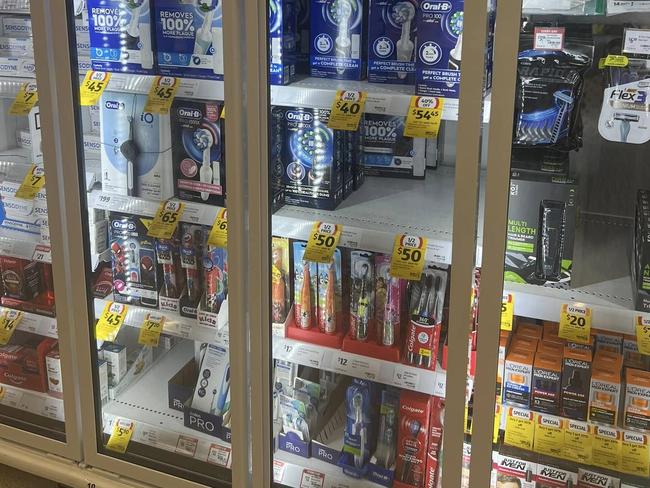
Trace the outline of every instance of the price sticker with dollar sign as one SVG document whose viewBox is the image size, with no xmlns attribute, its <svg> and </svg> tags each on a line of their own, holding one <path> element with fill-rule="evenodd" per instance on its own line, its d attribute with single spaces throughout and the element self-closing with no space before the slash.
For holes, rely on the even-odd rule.
<svg viewBox="0 0 650 488">
<path fill-rule="evenodd" d="M 404 136 L 408 137 L 427 138 L 433 138 L 437 137 L 441 123 L 444 104 L 444 98 L 438 97 L 426 97 L 412 96 L 410 102 L 404 129 Z"/>
<path fill-rule="evenodd" d="M 331 263 L 342 232 L 342 226 L 334 224 L 322 222 L 316 222 L 313 226 L 305 251 L 303 260 L 322 263 Z"/>
<path fill-rule="evenodd" d="M 29 170 L 26 174 L 20 186 L 16 192 L 15 197 L 18 198 L 28 200 L 33 200 L 41 189 L 45 186 L 45 172 L 43 167 L 38 165 L 32 164 Z"/>
<path fill-rule="evenodd" d="M 592 319 L 592 312 L 590 308 L 580 304 L 568 305 L 570 304 L 563 304 L 561 311 L 559 329 L 559 337 L 575 343 L 589 344 L 590 340 L 590 336 Z"/>
<path fill-rule="evenodd" d="M 26 82 L 20 88 L 10 108 L 9 113 L 11 115 L 28 115 L 38 101 L 38 95 L 36 82 Z"/>
<path fill-rule="evenodd" d="M 125 319 L 127 312 L 127 306 L 123 304 L 108 302 L 105 306 L 101 315 L 96 325 L 96 339 L 106 341 L 114 341 Z"/>
<path fill-rule="evenodd" d="M 357 131 L 363 113 L 367 97 L 366 92 L 354 91 L 338 90 L 334 99 L 328 123 L 329 129 L 352 131 Z"/>
<path fill-rule="evenodd" d="M 635 329 L 636 333 L 638 350 L 641 354 L 650 355 L 650 317 L 638 315 L 635 320 Z"/>
<path fill-rule="evenodd" d="M 23 317 L 23 312 L 15 310 L 4 310 L 0 316 L 0 345 L 4 346 L 10 341 L 16 329 L 19 325 Z"/>
<path fill-rule="evenodd" d="M 511 294 L 503 294 L 502 302 L 501 315 L 501 330 L 512 331 L 513 327 L 514 315 L 514 296 Z"/>
<path fill-rule="evenodd" d="M 164 326 L 165 318 L 163 315 L 154 313 L 148 313 L 140 329 L 138 341 L 141 344 L 147 346 L 158 347 L 161 333 L 162 333 Z"/>
<path fill-rule="evenodd" d="M 425 259 L 427 243 L 427 239 L 411 235 L 403 234 L 395 237 L 389 273 L 392 277 L 410 280 L 419 280 L 421 276 L 425 263 Z"/>
<path fill-rule="evenodd" d="M 107 449 L 123 454 L 126 452 L 134 430 L 135 426 L 134 422 L 130 421 L 131 420 L 117 418 L 114 423 L 112 431 L 106 446 Z"/>
<path fill-rule="evenodd" d="M 177 91 L 180 84 L 180 79 L 167 76 L 157 76 L 154 80 L 150 89 L 144 111 L 147 112 L 165 115 L 169 114 L 170 108 Z"/>
<path fill-rule="evenodd" d="M 218 214 L 213 225 L 208 238 L 208 244 L 217 247 L 223 248 L 227 248 L 227 232 L 228 228 L 227 217 L 227 209 L 222 209 Z"/>
<path fill-rule="evenodd" d="M 88 71 L 85 76 L 80 88 L 80 106 L 93 106 L 97 104 L 103 92 L 107 87 L 111 77 L 111 73 L 109 73 L 98 71 Z"/>
<path fill-rule="evenodd" d="M 182 202 L 174 201 L 167 201 L 161 203 L 155 216 L 149 226 L 147 234 L 150 237 L 161 239 L 171 239 L 178 226 L 185 207 L 185 206 Z"/>
</svg>

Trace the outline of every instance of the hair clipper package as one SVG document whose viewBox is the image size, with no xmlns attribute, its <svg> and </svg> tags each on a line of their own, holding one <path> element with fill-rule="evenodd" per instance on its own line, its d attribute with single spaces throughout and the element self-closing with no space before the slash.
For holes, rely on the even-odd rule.
<svg viewBox="0 0 650 488">
<path fill-rule="evenodd" d="M 154 0 L 153 5 L 155 23 L 157 59 L 160 73 L 164 75 L 222 80 L 223 74 L 222 0 Z"/>
<path fill-rule="evenodd" d="M 311 329 L 317 326 L 318 288 L 318 267 L 317 263 L 303 260 L 304 253 L 306 248 L 306 242 L 293 241 L 294 306 L 295 322 L 296 326 L 302 329 Z"/>
<path fill-rule="evenodd" d="M 90 53 L 93 69 L 100 71 L 121 72 L 148 74 L 155 74 L 152 44 L 151 22 L 149 0 L 87 0 L 90 42 Z"/>
<path fill-rule="evenodd" d="M 310 8 L 311 26 L 311 53 L 310 57 L 311 73 L 312 77 L 352 80 L 361 80 L 366 70 L 366 30 L 367 0 L 311 0 Z"/>
<path fill-rule="evenodd" d="M 222 112 L 224 108 L 222 103 L 187 100 L 176 98 L 172 104 L 171 113 L 172 154 L 173 159 L 175 192 L 181 199 L 216 205 L 225 206 L 225 180 L 224 141 Z"/>
<path fill-rule="evenodd" d="M 269 82 L 274 85 L 285 85 L 294 81 L 296 72 L 297 36 L 297 0 L 269 0 L 269 37 L 270 73 Z"/>
</svg>

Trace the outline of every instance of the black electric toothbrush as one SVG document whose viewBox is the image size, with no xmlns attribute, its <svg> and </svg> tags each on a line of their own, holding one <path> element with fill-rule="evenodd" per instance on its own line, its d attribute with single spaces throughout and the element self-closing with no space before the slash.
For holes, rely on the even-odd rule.
<svg viewBox="0 0 650 488">
<path fill-rule="evenodd" d="M 129 128 L 129 138 L 121 144 L 120 151 L 127 161 L 127 196 L 136 196 L 136 184 L 135 163 L 141 151 L 134 139 L 134 116 L 128 116 Z"/>
</svg>

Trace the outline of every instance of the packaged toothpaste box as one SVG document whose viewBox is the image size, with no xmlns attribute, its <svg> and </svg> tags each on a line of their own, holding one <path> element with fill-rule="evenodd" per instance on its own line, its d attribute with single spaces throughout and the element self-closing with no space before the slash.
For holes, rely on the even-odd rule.
<svg viewBox="0 0 650 488">
<path fill-rule="evenodd" d="M 416 16 L 420 0 L 371 0 L 369 14 L 368 37 L 368 81 L 374 83 L 387 83 L 413 85 L 415 81 L 415 45 L 417 41 Z"/>
<path fill-rule="evenodd" d="M 269 0 L 269 9 L 270 74 L 269 79 L 272 85 L 285 85 L 294 82 L 296 71 L 297 37 L 297 0 Z"/>
<path fill-rule="evenodd" d="M 143 74 L 156 74 L 154 68 L 149 0 L 87 0 L 90 42 L 90 53 L 93 69 L 101 71 L 136 73 Z"/>
<path fill-rule="evenodd" d="M 460 87 L 460 78 L 464 5 L 463 0 L 422 0 L 416 16 L 416 26 L 418 34 L 416 65 L 416 94 L 428 96 L 440 96 L 450 98 L 458 98 Z"/>
<path fill-rule="evenodd" d="M 155 24 L 157 61 L 160 73 L 164 75 L 221 80 L 223 79 L 222 0 L 199 0 L 191 2 L 184 0 L 158 0 L 153 4 Z"/>
<path fill-rule="evenodd" d="M 367 13 L 367 0 L 311 0 L 311 30 L 310 34 L 311 44 L 310 64 L 312 77 L 352 80 L 361 80 L 366 71 L 366 34 L 365 17 Z"/>
</svg>

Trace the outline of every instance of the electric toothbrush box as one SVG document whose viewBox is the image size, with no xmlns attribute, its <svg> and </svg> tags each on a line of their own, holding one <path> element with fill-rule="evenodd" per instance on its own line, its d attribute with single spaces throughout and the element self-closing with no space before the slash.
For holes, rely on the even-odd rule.
<svg viewBox="0 0 650 488">
<path fill-rule="evenodd" d="M 273 85 L 286 85 L 291 83 L 295 80 L 297 56 L 297 18 L 298 0 L 270 0 L 269 5 L 269 64 L 269 82 Z"/>
<path fill-rule="evenodd" d="M 120 72 L 155 75 L 149 0 L 87 0 L 90 43 L 90 53 L 93 69 L 99 71 Z"/>
<path fill-rule="evenodd" d="M 310 30 L 311 26 L 310 11 L 310 6 L 311 0 L 297 0 L 296 15 L 297 19 L 296 42 L 296 74 L 309 75 L 310 69 Z"/>
<path fill-rule="evenodd" d="M 368 57 L 368 81 L 372 83 L 380 83 L 401 84 L 413 86 L 415 82 L 415 44 L 417 40 L 416 14 L 421 0 L 370 0 L 369 14 Z"/>
<path fill-rule="evenodd" d="M 172 155 L 175 193 L 180 199 L 213 205 L 225 206 L 225 194 L 226 180 L 224 154 L 224 144 L 223 103 L 175 98 L 171 110 Z"/>
<path fill-rule="evenodd" d="M 223 57 L 222 0 L 201 0 L 197 1 L 179 0 L 156 0 L 153 5 L 155 24 L 157 60 L 160 73 L 164 75 L 193 78 L 223 80 Z"/>
<path fill-rule="evenodd" d="M 346 422 L 346 406 L 344 402 L 341 402 L 338 407 L 333 413 L 330 419 L 321 431 L 311 440 L 311 453 L 313 457 L 333 465 L 337 465 L 340 458 L 344 443 L 344 437 Z"/>
<path fill-rule="evenodd" d="M 339 0 L 311 0 L 310 8 L 311 26 L 310 38 L 311 52 L 310 57 L 311 77 L 351 80 L 361 80 L 366 74 L 367 44 L 366 46 L 368 4 L 366 0 L 347 0 L 343 3 Z"/>
<path fill-rule="evenodd" d="M 426 96 L 435 96 L 449 98 L 458 98 L 460 87 L 463 20 L 463 12 L 464 4 L 463 0 L 422 0 L 416 16 L 417 41 L 416 72 L 416 94 Z"/>
</svg>

